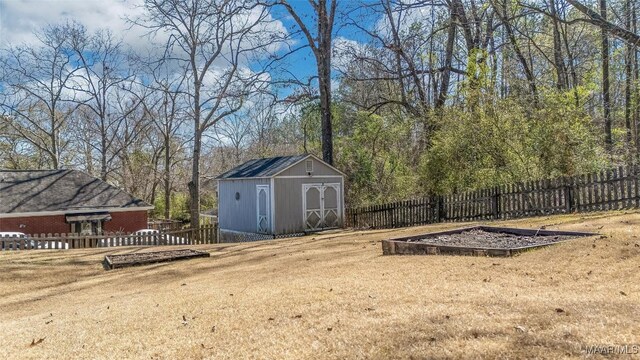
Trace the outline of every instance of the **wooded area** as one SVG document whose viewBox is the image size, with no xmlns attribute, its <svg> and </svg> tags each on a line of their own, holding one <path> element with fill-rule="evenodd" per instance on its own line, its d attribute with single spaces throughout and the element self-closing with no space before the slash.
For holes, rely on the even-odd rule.
<svg viewBox="0 0 640 360">
<path fill-rule="evenodd" d="M 0 168 L 19 169 L 80 168 L 156 205 L 156 217 L 188 219 L 197 228 L 199 212 L 215 207 L 214 176 L 250 158 L 312 152 L 346 173 L 347 206 L 354 207 L 499 187 L 538 179 L 570 177 L 614 167 L 636 165 L 640 151 L 639 4 L 633 0 L 383 0 L 361 1 L 312 0 L 307 3 L 282 0 L 239 1 L 145 0 L 127 20 L 132 29 L 144 29 L 149 48 L 134 48 L 109 29 L 88 30 L 80 18 L 38 29 L 36 42 L 0 45 Z"/>
</svg>

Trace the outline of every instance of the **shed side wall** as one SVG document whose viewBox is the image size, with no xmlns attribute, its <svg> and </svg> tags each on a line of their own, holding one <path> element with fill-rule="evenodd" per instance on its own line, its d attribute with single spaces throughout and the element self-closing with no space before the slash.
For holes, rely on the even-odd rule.
<svg viewBox="0 0 640 360">
<path fill-rule="evenodd" d="M 232 180 L 223 180 L 219 181 L 218 194 L 218 219 L 220 229 L 255 233 L 257 230 L 256 205 L 256 185 L 270 185 L 270 179 L 260 179 L 248 178 L 250 179 Z M 235 196 L 236 192 L 240 193 L 240 199 L 236 201 Z"/>
<path fill-rule="evenodd" d="M 275 234 L 278 235 L 284 234 L 299 233 L 304 231 L 302 184 L 329 183 L 340 183 L 341 185 L 339 204 L 344 204 L 343 181 L 343 177 L 330 177 L 312 176 L 314 177 L 294 178 L 284 178 L 276 177 L 274 181 L 275 192 Z M 343 224 L 344 215 L 342 212 L 342 219 L 341 223 Z M 332 176 L 337 173 L 331 169 L 333 172 Z"/>
</svg>

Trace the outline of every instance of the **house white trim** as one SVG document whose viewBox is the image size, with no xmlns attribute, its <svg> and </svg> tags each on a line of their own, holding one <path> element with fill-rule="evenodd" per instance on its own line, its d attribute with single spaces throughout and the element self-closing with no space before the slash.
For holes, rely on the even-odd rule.
<svg viewBox="0 0 640 360">
<path fill-rule="evenodd" d="M 275 234 L 275 179 L 271 177 L 270 182 L 270 217 L 271 229 L 270 229 L 272 234 Z"/>
<path fill-rule="evenodd" d="M 302 217 L 305 229 L 305 231 L 316 231 L 330 228 L 313 228 L 307 229 L 307 191 L 311 188 L 317 188 L 320 196 L 319 203 L 320 207 L 319 212 L 320 219 L 324 222 L 325 212 L 325 202 L 324 193 L 326 188 L 329 187 L 333 188 L 336 192 L 337 198 L 336 200 L 337 214 L 341 227 L 344 222 L 343 198 L 341 192 L 343 186 L 343 182 L 338 183 L 318 183 L 302 184 Z"/>
<path fill-rule="evenodd" d="M 258 179 L 272 179 L 276 178 L 281 179 L 296 179 L 305 178 L 307 179 L 312 178 L 316 179 L 321 178 L 342 178 L 345 176 L 341 175 L 288 175 L 286 176 L 282 175 L 284 176 L 264 177 L 256 177 L 234 178 L 217 179 L 218 182 L 228 180 L 235 180 Z"/>
<path fill-rule="evenodd" d="M 95 212 L 107 212 L 111 213 L 118 212 L 145 211 L 154 209 L 154 206 L 146 206 L 142 207 L 120 208 L 98 208 L 78 209 L 74 209 L 59 211 L 47 211 L 33 212 L 11 213 L 0 213 L 0 218 L 12 218 L 27 217 L 50 216 L 64 215 L 75 214 L 90 213 Z"/>
<path fill-rule="evenodd" d="M 272 233 L 271 214 L 271 195 L 270 186 L 262 184 L 260 185 L 256 185 L 256 233 L 264 234 L 268 234 Z M 260 194 L 262 190 L 265 194 L 267 204 L 265 204 L 265 209 L 267 213 L 264 216 L 268 222 L 267 227 L 265 231 L 261 231 L 261 226 L 260 224 L 261 220 L 260 207 Z"/>
</svg>

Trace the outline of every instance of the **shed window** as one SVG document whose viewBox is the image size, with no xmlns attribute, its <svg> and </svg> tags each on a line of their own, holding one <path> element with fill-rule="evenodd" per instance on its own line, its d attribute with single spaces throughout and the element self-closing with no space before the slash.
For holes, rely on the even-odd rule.
<svg viewBox="0 0 640 360">
<path fill-rule="evenodd" d="M 306 172 L 309 173 L 313 172 L 313 160 L 307 160 L 306 163 Z"/>
</svg>

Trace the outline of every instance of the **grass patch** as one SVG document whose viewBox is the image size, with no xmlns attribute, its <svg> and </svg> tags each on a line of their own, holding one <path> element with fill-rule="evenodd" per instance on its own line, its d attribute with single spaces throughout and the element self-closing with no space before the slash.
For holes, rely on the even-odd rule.
<svg viewBox="0 0 640 360">
<path fill-rule="evenodd" d="M 0 358 L 279 358 L 490 358 L 581 357 L 585 345 L 640 343 L 640 280 L 640 230 L 638 213 L 615 212 L 584 215 L 570 215 L 491 223 L 487 225 L 597 232 L 605 236 L 578 239 L 509 258 L 446 256 L 382 256 L 380 240 L 454 228 L 470 224 L 444 224 L 385 231 L 350 232 L 242 244 L 202 245 L 191 248 L 212 252 L 210 258 L 106 271 L 101 267 L 105 249 L 0 253 L 0 342 Z M 108 251 L 119 254 L 161 250 L 130 247 Z"/>
</svg>

